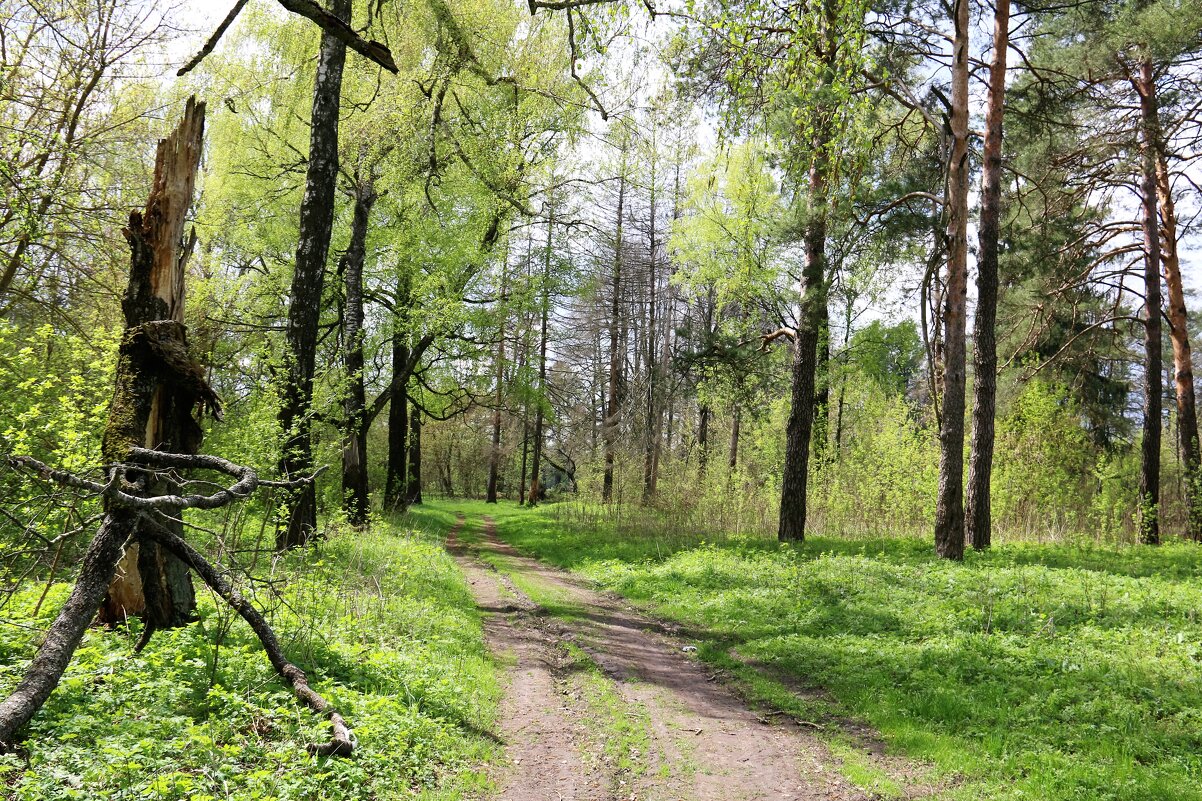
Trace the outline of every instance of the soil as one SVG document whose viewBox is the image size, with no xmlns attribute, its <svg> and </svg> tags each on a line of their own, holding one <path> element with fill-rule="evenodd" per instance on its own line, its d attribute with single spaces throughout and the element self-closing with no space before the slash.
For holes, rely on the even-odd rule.
<svg viewBox="0 0 1202 801">
<path fill-rule="evenodd" d="M 485 638 L 507 670 L 507 690 L 501 711 L 499 735 L 506 745 L 506 763 L 493 777 L 503 801 L 753 801 L 849 801 L 882 797 L 852 785 L 838 772 L 838 760 L 817 732 L 775 713 L 753 710 L 708 667 L 689 654 L 690 644 L 671 633 L 676 629 L 642 614 L 616 596 L 596 590 L 571 574 L 523 556 L 498 538 L 493 520 L 483 517 L 484 541 L 466 544 L 457 535 L 464 521 L 461 516 L 447 543 L 465 573 L 484 616 Z M 573 670 L 569 644 L 583 651 L 602 670 L 631 716 L 645 723 L 649 753 L 637 755 L 639 766 L 618 768 L 604 750 L 604 723 L 593 718 L 579 672 Z M 926 798 L 932 791 L 918 780 L 924 770 L 884 754 L 862 730 L 852 738 L 866 758 L 904 788 L 901 798 Z M 567 609 L 572 613 L 554 618 L 517 588 L 519 584 Z M 484 557 L 501 562 L 505 572 L 497 571 Z"/>
</svg>

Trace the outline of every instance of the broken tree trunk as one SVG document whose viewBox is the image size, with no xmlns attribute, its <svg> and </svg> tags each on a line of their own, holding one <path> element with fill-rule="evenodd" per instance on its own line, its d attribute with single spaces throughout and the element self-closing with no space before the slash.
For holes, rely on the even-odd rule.
<svg viewBox="0 0 1202 801">
<path fill-rule="evenodd" d="M 182 317 L 184 266 L 191 244 L 181 250 L 179 245 L 200 159 L 205 106 L 191 97 L 179 126 L 159 144 L 153 186 L 145 212 L 133 212 L 125 235 L 132 249 L 130 282 L 123 303 L 127 326 L 119 353 L 117 381 L 102 444 L 107 482 L 97 483 L 25 457 L 8 457 L 10 466 L 30 470 L 45 480 L 100 495 L 106 508 L 103 520 L 84 555 L 76 582 L 16 688 L 0 705 L 0 754 L 15 750 L 19 733 L 43 705 L 59 683 L 88 626 L 109 595 L 106 611 L 113 609 L 113 586 L 131 581 L 130 572 L 136 569 L 145 602 L 146 627 L 141 646 L 166 614 L 177 611 L 181 599 L 170 579 L 169 564 L 184 575 L 189 603 L 194 597 L 187 568 L 191 568 L 247 621 L 259 637 L 274 667 L 306 706 L 330 719 L 333 735 L 328 743 L 309 747 L 313 754 L 349 757 L 355 746 L 355 737 L 339 714 L 309 686 L 304 672 L 287 660 L 271 627 L 222 575 L 182 539 L 179 519 L 186 508 L 216 509 L 246 498 L 260 485 L 292 490 L 314 482 L 315 474 L 288 482 L 261 481 L 254 469 L 198 453 L 202 433 L 192 411 L 219 413 L 219 400 L 204 380 L 203 370 L 189 359 Z M 181 481 L 166 478 L 188 468 L 217 471 L 237 480 L 209 495 L 181 494 Z M 125 577 L 114 583 L 119 560 L 127 565 Z"/>
<path fill-rule="evenodd" d="M 205 383 L 201 371 L 188 358 L 183 322 L 183 267 L 192 245 L 180 246 L 201 153 L 205 105 L 189 99 L 182 122 L 158 147 L 153 186 L 144 212 L 131 212 L 128 228 L 123 232 L 131 247 L 130 281 L 122 304 L 127 326 L 119 352 L 117 380 L 102 447 L 103 460 L 110 464 L 125 462 L 135 447 L 166 447 L 186 453 L 196 453 L 202 432 L 190 414 L 197 404 L 217 410 L 217 399 Z M 87 627 L 100 608 L 102 621 L 117 622 L 134 613 L 144 617 L 143 643 L 154 629 L 179 624 L 190 618 L 196 601 L 186 566 L 163 551 L 143 530 L 136 515 L 106 499 L 106 517 L 85 553 L 77 581 L 15 692 L 0 705 L 0 750 L 4 749 L 47 699 L 64 672 Z M 162 494 L 173 489 L 172 483 L 152 473 L 124 477 L 135 481 L 140 492 Z"/>
<path fill-rule="evenodd" d="M 184 269 L 195 239 L 184 242 L 183 233 L 201 155 L 205 106 L 192 99 L 187 104 L 183 120 L 171 135 L 159 143 L 152 189 L 144 212 L 133 212 L 124 234 L 131 248 L 130 279 L 122 304 L 126 327 L 119 354 L 117 382 L 101 452 L 106 464 L 124 462 L 133 446 L 182 453 L 198 453 L 203 432 L 191 416 L 194 405 L 208 401 L 211 393 L 188 357 L 184 317 Z M 195 611 L 195 595 L 187 567 L 139 530 L 135 530 L 129 547 L 124 552 L 101 609 L 100 620 L 113 625 L 135 614 L 144 621 L 143 645 L 155 630 L 188 623 Z M 148 477 L 147 494 L 165 494 L 174 490 L 171 481 L 162 477 Z M 182 524 L 170 523 L 177 534 L 182 534 Z"/>
</svg>

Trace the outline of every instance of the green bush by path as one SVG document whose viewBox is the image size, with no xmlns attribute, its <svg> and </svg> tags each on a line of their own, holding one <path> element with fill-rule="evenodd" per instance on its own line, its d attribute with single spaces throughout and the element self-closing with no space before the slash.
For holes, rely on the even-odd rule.
<svg viewBox="0 0 1202 801">
<path fill-rule="evenodd" d="M 435 536 L 379 525 L 370 533 L 341 533 L 312 550 L 292 554 L 272 572 L 282 598 L 260 583 L 255 602 L 269 613 L 290 658 L 306 670 L 314 687 L 334 703 L 354 728 L 360 744 L 352 760 L 309 757 L 304 746 L 329 739 L 326 721 L 301 707 L 273 671 L 250 629 L 201 590 L 199 624 L 157 634 L 142 654 L 131 653 L 137 633 L 90 630 L 63 682 L 28 731 L 29 766 L 17 755 L 0 758 L 0 782 L 14 801 L 61 799 L 289 799 L 458 799 L 485 785 L 478 766 L 495 752 L 491 737 L 499 691 L 493 664 L 483 644 L 478 613 L 461 575 Z M 0 628 L 0 694 L 12 689 L 32 652 L 31 638 L 46 626 L 69 588 L 58 584 L 34 619 L 32 612 L 42 587 L 31 587 L 7 605 Z"/>
<path fill-rule="evenodd" d="M 854 715 L 872 723 L 899 752 L 932 761 L 948 778 L 948 798 L 1149 800 L 1202 799 L 1202 551 L 1194 544 L 1113 548 L 1010 544 L 955 564 L 934 557 L 930 543 L 915 539 L 847 540 L 815 538 L 796 548 L 760 538 L 702 538 L 640 526 L 615 527 L 597 510 L 564 507 L 531 511 L 454 502 L 454 508 L 494 515 L 504 540 L 592 579 L 711 639 L 711 658 L 720 658 L 730 646 L 740 657 L 769 666 L 799 682 L 827 689 L 836 701 L 829 712 Z"/>
</svg>

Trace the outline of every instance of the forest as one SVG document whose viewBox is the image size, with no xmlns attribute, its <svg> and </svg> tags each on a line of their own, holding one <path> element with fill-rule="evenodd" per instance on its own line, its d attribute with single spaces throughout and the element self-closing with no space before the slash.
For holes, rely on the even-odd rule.
<svg viewBox="0 0 1202 801">
<path fill-rule="evenodd" d="M 1202 460 L 1191 343 L 1201 334 L 1202 0 L 0 0 L 0 798 L 7 799 L 871 799 L 1202 799 Z"/>
</svg>

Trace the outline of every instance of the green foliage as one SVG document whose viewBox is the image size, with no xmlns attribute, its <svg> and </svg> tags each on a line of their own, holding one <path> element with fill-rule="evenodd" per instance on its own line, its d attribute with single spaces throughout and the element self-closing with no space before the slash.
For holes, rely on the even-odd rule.
<svg viewBox="0 0 1202 801">
<path fill-rule="evenodd" d="M 1081 423 L 1081 412 L 1066 388 L 1039 380 L 1034 380 L 1025 384 L 1005 415 L 997 421 L 997 442 L 992 491 L 994 515 L 1014 521 L 1033 536 L 1048 531 L 1083 531 L 1089 524 L 1090 506 L 1080 502 L 1095 490 L 1097 481 L 1093 471 L 1099 457 Z"/>
<path fill-rule="evenodd" d="M 1202 579 L 1194 545 L 1180 544 L 1159 548 L 1004 545 L 955 565 L 936 558 L 923 539 L 887 538 L 858 541 L 820 537 L 794 548 L 761 537 L 700 536 L 681 529 L 650 525 L 631 529 L 603 511 L 563 506 L 536 512 L 496 511 L 502 537 L 521 548 L 574 571 L 704 635 L 702 653 L 720 664 L 732 654 L 781 672 L 789 680 L 830 690 L 833 702 L 809 701 L 804 714 L 859 717 L 879 729 L 892 749 L 933 763 L 946 778 L 941 796 L 952 799 L 1200 799 L 1202 689 L 1197 665 L 1202 656 L 1202 625 L 1195 610 Z M 761 675 L 761 695 L 773 680 Z"/>
<path fill-rule="evenodd" d="M 137 632 L 90 631 L 58 690 L 29 728 L 29 767 L 14 755 L 0 760 L 0 776 L 14 801 L 109 798 L 214 799 L 450 799 L 485 786 L 477 765 L 492 756 L 491 728 L 499 692 L 492 661 L 483 644 L 478 613 L 462 577 L 435 535 L 380 525 L 371 532 L 344 532 L 322 544 L 319 551 L 293 554 L 277 566 L 272 587 L 255 583 L 255 602 L 268 610 L 288 654 L 354 727 L 360 745 L 353 760 L 308 757 L 304 746 L 329 737 L 326 722 L 301 707 L 275 674 L 249 628 L 221 603 L 201 594 L 198 624 L 158 633 L 142 654 L 130 653 Z M 69 587 L 56 584 L 36 618 L 31 613 L 42 588 L 23 589 L 6 610 L 9 625 L 0 626 L 0 691 L 7 693 L 19 678 L 32 651 L 35 635 L 56 611 Z"/>
</svg>

